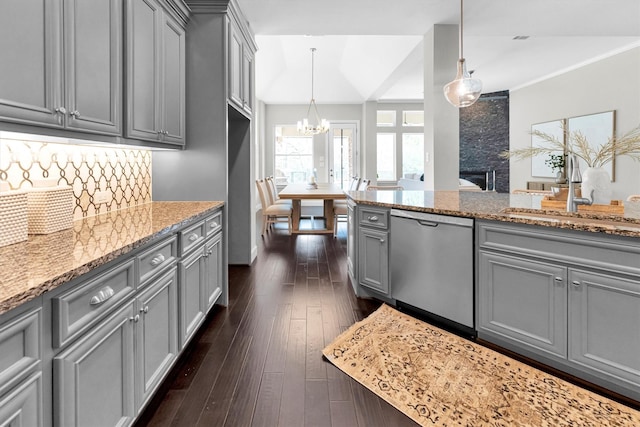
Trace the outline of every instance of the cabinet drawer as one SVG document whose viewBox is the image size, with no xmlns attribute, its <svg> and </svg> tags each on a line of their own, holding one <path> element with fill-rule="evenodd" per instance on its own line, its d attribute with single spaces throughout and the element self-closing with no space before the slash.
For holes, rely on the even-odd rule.
<svg viewBox="0 0 640 427">
<path fill-rule="evenodd" d="M 200 244 L 204 241 L 206 235 L 205 222 L 204 220 L 180 232 L 180 255 L 183 256 L 192 249 Z"/>
<path fill-rule="evenodd" d="M 139 274 L 140 284 L 144 283 L 158 273 L 164 270 L 168 266 L 172 264 L 177 258 L 177 239 L 173 236 L 172 238 L 164 241 L 158 244 L 142 253 L 137 257 L 139 262 Z"/>
<path fill-rule="evenodd" d="M 107 312 L 135 291 L 135 261 L 131 259 L 103 273 L 91 280 L 80 284 L 72 289 L 51 299 L 53 316 L 52 322 L 53 347 L 58 348 L 65 345 L 71 340 L 88 328 Z"/>
<path fill-rule="evenodd" d="M 385 230 L 388 229 L 389 221 L 389 211 L 383 209 L 367 208 L 359 207 L 359 221 L 360 225 L 368 226 L 383 229 Z"/>
<path fill-rule="evenodd" d="M 222 211 L 219 211 L 210 217 L 205 220 L 206 237 L 213 235 L 222 229 Z"/>
<path fill-rule="evenodd" d="M 39 363 L 41 358 L 40 343 L 40 323 L 41 309 L 39 308 L 24 314 L 20 315 L 0 326 L 0 396 L 3 394 L 29 374 L 32 369 Z"/>
</svg>

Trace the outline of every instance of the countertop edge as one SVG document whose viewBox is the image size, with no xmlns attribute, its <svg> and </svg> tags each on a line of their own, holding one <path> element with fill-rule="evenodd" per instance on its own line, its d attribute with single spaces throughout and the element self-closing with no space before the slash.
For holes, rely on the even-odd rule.
<svg viewBox="0 0 640 427">
<path fill-rule="evenodd" d="M 360 205 L 376 206 L 394 209 L 399 209 L 420 212 L 460 217 L 471 218 L 478 220 L 488 220 L 522 224 L 538 226 L 549 228 L 566 229 L 585 232 L 606 234 L 616 236 L 636 238 L 640 238 L 640 230 L 628 230 L 604 226 L 595 222 L 576 222 L 572 221 L 572 217 L 583 218 L 592 218 L 596 221 L 600 219 L 598 214 L 586 214 L 549 211 L 544 212 L 553 212 L 554 215 L 565 216 L 566 220 L 549 221 L 510 216 L 509 212 L 476 212 L 418 206 L 369 200 L 358 197 L 357 193 L 347 193 L 347 198 Z M 638 225 L 638 219 L 621 218 L 616 218 L 620 223 L 621 228 L 626 223 L 630 223 Z M 515 209 L 535 214 L 536 209 L 514 208 Z M 611 216 L 603 214 L 602 219 L 611 220 Z"/>
<path fill-rule="evenodd" d="M 129 244 L 116 249 L 104 254 L 99 257 L 56 276 L 35 284 L 28 289 L 0 301 L 0 315 L 10 311 L 39 297 L 79 277 L 88 273 L 97 268 L 101 267 L 118 258 L 131 252 L 164 235 L 168 235 L 194 222 L 204 218 L 208 215 L 224 206 L 224 202 L 210 201 L 213 205 L 195 214 L 184 218 L 176 222 L 139 239 Z M 171 203 L 190 203 L 188 202 L 168 202 Z"/>
</svg>

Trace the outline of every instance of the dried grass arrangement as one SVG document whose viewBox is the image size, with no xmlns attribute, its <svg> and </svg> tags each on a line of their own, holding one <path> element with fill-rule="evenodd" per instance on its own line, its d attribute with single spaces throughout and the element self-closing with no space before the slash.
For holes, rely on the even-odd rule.
<svg viewBox="0 0 640 427">
<path fill-rule="evenodd" d="M 640 125 L 619 137 L 615 137 L 609 138 L 607 142 L 598 147 L 594 147 L 587 139 L 583 133 L 579 131 L 568 133 L 566 148 L 564 143 L 554 136 L 540 131 L 534 131 L 530 134 L 548 143 L 547 147 L 530 147 L 500 152 L 500 157 L 505 158 L 513 158 L 517 160 L 521 160 L 543 154 L 548 154 L 567 151 L 566 152 L 570 154 L 574 154 L 585 161 L 589 167 L 599 168 L 612 161 L 614 157 L 625 155 L 631 157 L 635 160 L 640 160 Z"/>
</svg>

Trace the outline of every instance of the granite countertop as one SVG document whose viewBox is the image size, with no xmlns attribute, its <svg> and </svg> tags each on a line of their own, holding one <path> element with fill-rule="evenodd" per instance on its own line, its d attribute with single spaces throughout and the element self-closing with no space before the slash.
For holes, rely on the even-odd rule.
<svg viewBox="0 0 640 427">
<path fill-rule="evenodd" d="M 224 202 L 153 202 L 135 207 L 74 221 L 72 228 L 58 232 L 45 235 L 31 235 L 27 241 L 0 248 L 0 315 L 110 261 L 133 250 L 158 237 L 172 232 L 194 220 L 203 218 L 214 210 L 222 206 Z"/>
<path fill-rule="evenodd" d="M 625 214 L 625 216 L 590 213 L 574 213 L 559 211 L 540 210 L 542 196 L 538 195 L 464 191 L 405 191 L 354 191 L 346 193 L 349 198 L 360 204 L 386 207 L 423 212 L 479 219 L 486 219 L 585 231 L 640 238 L 640 217 Z"/>
</svg>

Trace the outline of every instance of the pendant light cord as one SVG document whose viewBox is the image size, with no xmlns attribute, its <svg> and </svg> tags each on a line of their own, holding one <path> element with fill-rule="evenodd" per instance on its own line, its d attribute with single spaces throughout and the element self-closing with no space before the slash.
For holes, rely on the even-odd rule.
<svg viewBox="0 0 640 427">
<path fill-rule="evenodd" d="M 463 0 L 460 0 L 460 14 L 459 35 L 459 58 L 461 59 L 465 58 L 463 56 Z"/>
</svg>

